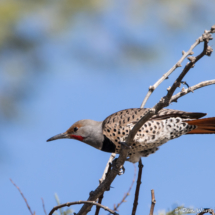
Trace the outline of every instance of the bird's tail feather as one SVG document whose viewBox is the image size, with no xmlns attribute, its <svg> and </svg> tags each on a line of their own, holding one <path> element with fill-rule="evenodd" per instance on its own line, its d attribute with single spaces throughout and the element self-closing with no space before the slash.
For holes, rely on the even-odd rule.
<svg viewBox="0 0 215 215">
<path fill-rule="evenodd" d="M 190 125 L 196 125 L 197 127 L 197 128 L 187 133 L 188 134 L 215 134 L 215 117 L 210 117 L 212 118 L 196 119 L 198 120 L 185 121 Z"/>
</svg>

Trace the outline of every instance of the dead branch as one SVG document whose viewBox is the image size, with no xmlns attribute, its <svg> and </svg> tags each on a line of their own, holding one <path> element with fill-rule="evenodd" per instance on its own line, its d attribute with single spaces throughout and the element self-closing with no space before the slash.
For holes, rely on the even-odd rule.
<svg viewBox="0 0 215 215">
<path fill-rule="evenodd" d="M 137 214 L 136 213 L 136 211 L 138 203 L 139 194 L 140 186 L 142 182 L 141 181 L 142 173 L 143 163 L 142 165 L 142 161 L 140 158 L 139 162 L 139 166 L 138 164 L 139 169 L 137 183 L 135 193 L 135 197 L 133 205 L 132 214 L 133 215 Z"/>
<path fill-rule="evenodd" d="M 211 38 L 211 37 L 205 34 L 208 34 L 215 33 L 215 25 L 213 25 L 210 31 L 205 31 L 205 33 L 196 40 L 196 41 L 190 48 L 187 52 L 183 51 L 182 52 L 182 56 L 180 60 L 166 73 L 152 86 L 149 87 L 149 90 L 141 105 L 141 108 L 144 108 L 145 105 L 150 96 L 157 87 L 166 79 L 168 79 L 169 76 L 176 68 L 181 67 L 181 64 L 188 55 L 192 55 L 194 54 L 193 50 L 199 43 L 204 41 L 205 39 L 205 35 L 207 38 L 207 43 Z M 206 53 L 209 57 L 212 51 L 211 50 L 207 53 Z M 208 48 L 211 49 L 211 48 L 212 47 Z"/>
<path fill-rule="evenodd" d="M 30 211 L 31 215 L 35 215 L 35 212 L 32 212 L 30 207 L 27 201 L 27 200 L 22 192 L 18 186 L 14 183 L 12 179 L 10 179 L 11 183 L 15 186 L 21 195 L 25 202 L 29 211 Z"/>
<path fill-rule="evenodd" d="M 107 173 L 110 165 L 114 159 L 116 155 L 115 153 L 112 153 L 106 165 L 105 169 L 101 178 L 99 181 L 100 184 L 105 180 L 106 176 Z"/>
<path fill-rule="evenodd" d="M 45 215 L 47 215 L 45 207 L 45 204 L 43 198 L 41 198 L 42 202 L 43 208 Z"/>
<path fill-rule="evenodd" d="M 62 204 L 56 206 L 50 211 L 49 215 L 52 215 L 54 212 L 55 211 L 63 207 L 67 207 L 66 206 L 68 207 L 72 205 L 79 204 L 87 204 L 94 205 L 98 206 L 111 213 L 111 214 L 118 215 L 115 211 L 112 210 L 107 207 L 100 204 L 94 201 L 77 201 L 73 202 L 70 202 Z"/>
<path fill-rule="evenodd" d="M 104 193 L 99 197 L 98 202 L 100 205 L 102 202 L 102 200 L 104 196 Z M 96 205 L 96 210 L 95 215 L 99 215 L 99 212 L 101 207 L 97 206 Z"/>
<path fill-rule="evenodd" d="M 112 210 L 117 211 L 118 211 L 118 209 L 123 202 L 125 202 L 125 199 L 129 196 L 134 183 L 136 178 L 136 167 L 134 163 L 134 176 L 130 187 L 129 188 L 129 189 L 126 194 L 125 194 L 120 202 L 116 205 L 114 205 L 114 209 Z"/>
<path fill-rule="evenodd" d="M 90 197 L 89 195 L 88 201 L 94 201 L 103 193 L 110 187 L 110 185 L 118 174 L 125 161 L 127 157 L 128 149 L 122 145 L 122 146 L 119 157 L 118 158 L 116 162 L 113 162 L 111 171 L 110 172 L 108 175 L 108 176 L 95 190 L 90 192 Z M 77 215 L 86 215 L 91 209 L 92 205 L 88 204 L 84 204 L 81 209 L 78 213 Z"/>
<path fill-rule="evenodd" d="M 177 99 L 191 92 L 195 92 L 193 91 L 196 90 L 200 88 L 214 84 L 215 84 L 215 79 L 213 80 L 206 81 L 200 82 L 200 83 L 186 89 L 182 88 L 181 92 L 180 92 L 173 96 L 172 97 L 170 102 L 177 102 Z"/>
<path fill-rule="evenodd" d="M 111 164 L 112 160 L 110 159 L 114 159 L 114 158 L 116 154 L 114 153 L 110 154 L 112 155 L 109 159 L 110 163 L 108 163 L 108 168 L 107 173 L 105 168 L 105 170 L 102 177 L 104 176 L 105 178 L 104 177 L 104 181 L 105 179 L 108 175 L 111 169 Z M 102 200 L 104 196 L 104 193 L 99 197 L 98 202 L 100 205 L 102 202 Z M 98 215 L 100 210 L 100 207 L 96 206 L 96 210 L 95 215 Z M 101 184 L 101 180 L 100 182 L 101 178 L 99 181 Z M 111 190 L 109 189 L 111 188 L 107 189 L 107 190 Z M 106 166 L 107 168 L 107 165 Z"/>
<path fill-rule="evenodd" d="M 150 214 L 148 215 L 153 215 L 154 209 L 156 202 L 153 188 L 151 191 L 151 203 Z"/>
</svg>

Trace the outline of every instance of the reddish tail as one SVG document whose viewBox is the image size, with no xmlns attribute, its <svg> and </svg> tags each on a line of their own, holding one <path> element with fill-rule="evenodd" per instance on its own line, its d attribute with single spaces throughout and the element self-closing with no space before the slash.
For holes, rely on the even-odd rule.
<svg viewBox="0 0 215 215">
<path fill-rule="evenodd" d="M 190 125 L 196 125 L 197 127 L 197 128 L 187 133 L 188 134 L 215 134 L 215 117 L 210 117 L 212 118 L 207 118 L 194 120 L 188 121 L 186 122 Z"/>
</svg>

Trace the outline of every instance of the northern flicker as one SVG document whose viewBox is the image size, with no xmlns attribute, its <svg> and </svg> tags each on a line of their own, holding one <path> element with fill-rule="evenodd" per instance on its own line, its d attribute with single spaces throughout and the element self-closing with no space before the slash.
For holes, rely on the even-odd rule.
<svg viewBox="0 0 215 215">
<path fill-rule="evenodd" d="M 178 137 L 184 134 L 215 134 L 215 117 L 199 119 L 207 114 L 203 113 L 187 112 L 169 109 L 162 109 L 142 126 L 135 136 L 128 154 L 128 160 L 134 163 L 139 161 L 140 157 L 146 157 L 158 150 L 158 147 L 170 140 Z M 81 141 L 103 151 L 113 153 L 120 153 L 121 143 L 126 141 L 129 132 L 145 113 L 148 109 L 135 108 L 120 111 L 108 116 L 105 120 L 100 122 L 87 119 L 78 121 L 71 126 L 66 132 L 54 136 L 47 140 L 48 141 L 65 138 L 74 139 Z"/>
</svg>

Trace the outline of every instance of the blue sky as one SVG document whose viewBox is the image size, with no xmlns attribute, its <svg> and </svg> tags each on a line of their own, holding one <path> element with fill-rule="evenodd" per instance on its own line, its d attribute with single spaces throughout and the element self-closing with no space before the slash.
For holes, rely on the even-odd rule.
<svg viewBox="0 0 215 215">
<path fill-rule="evenodd" d="M 201 34 L 204 30 L 214 24 L 214 16 L 208 18 L 208 22 L 197 24 L 183 32 L 171 31 L 159 27 L 159 20 L 149 23 L 129 26 L 125 16 L 117 18 L 118 9 L 113 9 L 111 15 L 104 16 L 101 20 L 93 21 L 92 17 L 87 20 L 87 15 L 78 17 L 71 31 L 56 37 L 44 39 L 37 51 L 46 62 L 45 73 L 35 80 L 29 79 L 29 85 L 34 85 L 34 90 L 30 91 L 31 97 L 19 107 L 23 114 L 14 122 L 5 126 L 0 125 L 4 152 L 0 178 L 1 190 L 0 194 L 2 214 L 29 214 L 26 205 L 18 192 L 10 182 L 9 177 L 21 188 L 31 207 L 38 214 L 43 214 L 41 199 L 42 196 L 48 213 L 56 204 L 53 193 L 57 193 L 62 203 L 87 199 L 90 191 L 97 187 L 98 181 L 109 158 L 109 154 L 95 149 L 83 143 L 73 140 L 61 140 L 50 142 L 45 141 L 53 135 L 66 131 L 76 120 L 85 119 L 104 120 L 107 116 L 117 111 L 128 108 L 139 107 L 150 85 L 154 84 L 168 69 L 174 65 L 181 56 L 182 50 L 188 50 L 190 46 Z M 174 204 L 197 208 L 207 207 L 215 209 L 214 195 L 215 189 L 214 179 L 215 175 L 214 139 L 215 135 L 185 135 L 164 145 L 154 154 L 142 160 L 144 165 L 141 189 L 137 215 L 149 213 L 151 197 L 150 189 L 154 189 L 157 202 L 155 207 L 155 211 L 171 209 Z M 214 108 L 215 104 L 214 97 L 215 86 L 210 86 L 183 97 L 177 103 L 171 104 L 170 108 L 179 110 L 203 112 L 208 113 L 208 117 L 215 116 Z M 126 162 L 125 166 L 126 170 L 125 174 L 116 178 L 112 185 L 114 188 L 105 193 L 103 204 L 111 208 L 120 201 L 132 182 L 134 171 L 133 164 Z M 184 80 L 193 85 L 205 80 L 214 79 L 214 69 L 215 65 L 214 54 L 210 57 L 204 57 L 189 73 Z M 145 39 L 144 46 L 153 43 L 159 45 L 158 51 L 154 51 L 156 55 L 153 59 L 153 49 L 149 59 L 142 62 L 134 57 L 127 61 L 126 55 L 123 51 L 121 42 L 128 44 L 130 35 L 138 46 Z M 152 95 L 145 107 L 151 107 L 159 101 L 181 70 L 177 69 Z M 130 214 L 133 202 L 134 192 L 134 187 L 126 202 L 120 208 L 120 214 Z M 194 51 L 197 55 L 202 48 L 201 44 Z M 77 212 L 81 205 L 71 207 Z M 215 41 L 209 42 L 214 49 Z M 107 214 L 103 210 L 100 214 Z M 129 30 L 135 31 L 129 34 Z"/>
</svg>

